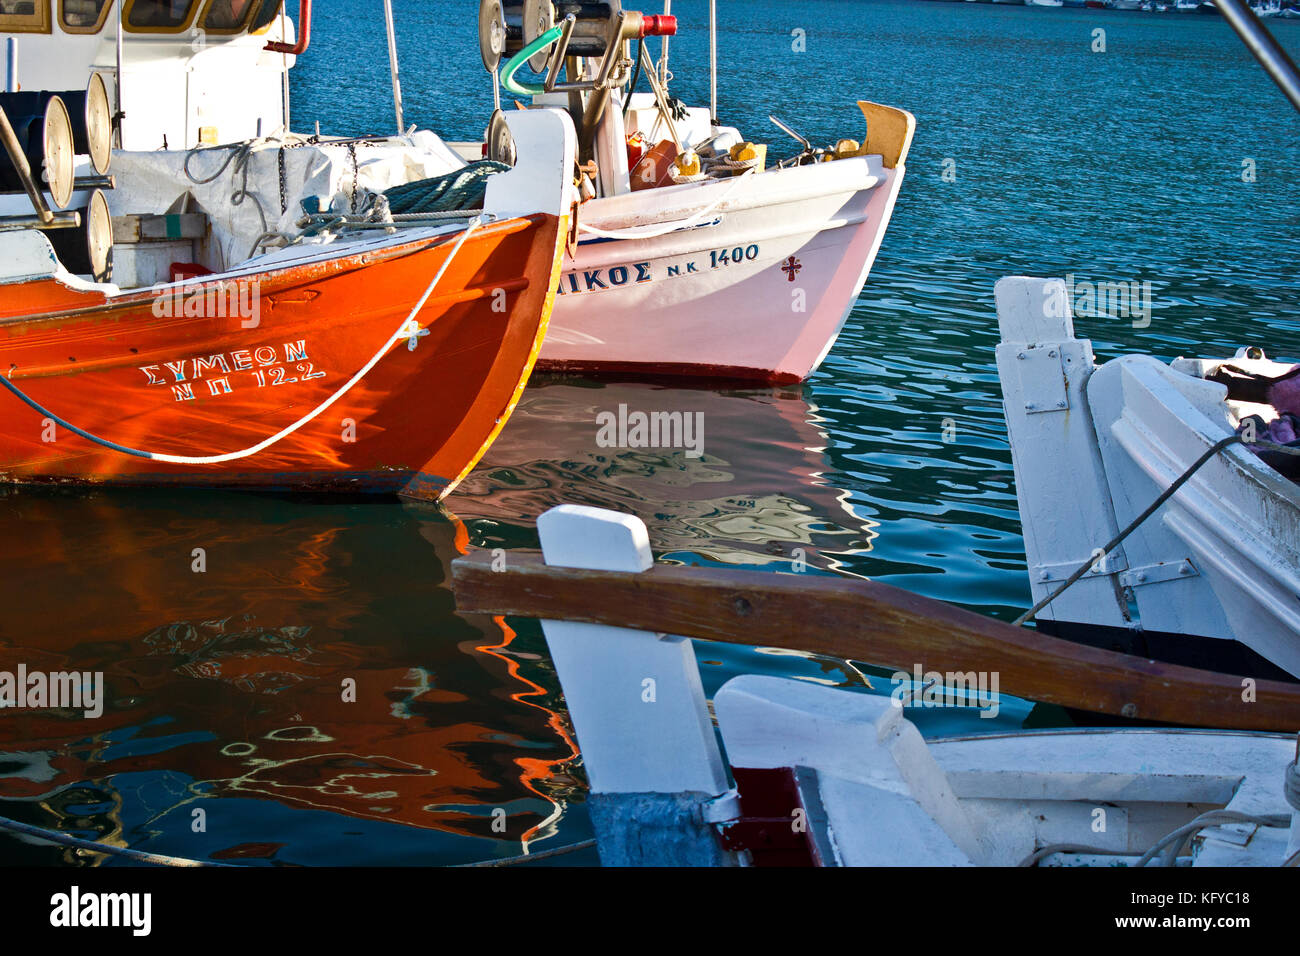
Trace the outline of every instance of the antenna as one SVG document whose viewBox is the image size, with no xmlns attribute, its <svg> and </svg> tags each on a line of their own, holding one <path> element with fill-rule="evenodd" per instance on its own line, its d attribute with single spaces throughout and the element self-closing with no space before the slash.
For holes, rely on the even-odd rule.
<svg viewBox="0 0 1300 956">
<path fill-rule="evenodd" d="M 1253 55 L 1290 101 L 1294 108 L 1300 111 L 1300 73 L 1289 56 L 1243 0 L 1214 0 L 1219 10 Z"/>
</svg>

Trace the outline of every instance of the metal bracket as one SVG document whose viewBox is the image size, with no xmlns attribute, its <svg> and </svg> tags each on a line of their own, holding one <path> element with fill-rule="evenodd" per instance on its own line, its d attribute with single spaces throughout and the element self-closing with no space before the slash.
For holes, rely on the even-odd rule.
<svg viewBox="0 0 1300 956">
<path fill-rule="evenodd" d="M 1021 348 L 1016 355 L 1022 394 L 1026 397 L 1025 410 L 1031 414 L 1064 411 L 1069 408 L 1066 379 L 1059 347 L 1055 345 Z"/>
<path fill-rule="evenodd" d="M 741 812 L 740 798 L 738 791 L 734 788 L 701 805 L 701 818 L 704 823 L 718 825 L 739 819 Z"/>
<path fill-rule="evenodd" d="M 1248 845 L 1260 827 L 1256 824 L 1248 823 L 1229 823 L 1204 829 L 1200 835 L 1203 840 L 1216 840 L 1233 846 L 1244 847 Z"/>
<path fill-rule="evenodd" d="M 1199 573 L 1189 558 L 1180 561 L 1162 562 L 1133 569 L 1121 574 L 1119 580 L 1123 586 L 1131 588 L 1197 576 Z"/>
<path fill-rule="evenodd" d="M 1083 559 L 1072 561 L 1038 565 L 1033 568 L 1034 579 L 1038 582 L 1049 583 L 1064 581 L 1083 564 Z M 1128 567 L 1123 552 L 1113 551 L 1097 561 L 1095 566 L 1084 575 L 1084 579 L 1091 577 L 1102 577 L 1123 571 Z"/>
<path fill-rule="evenodd" d="M 611 81 L 614 71 L 622 61 L 622 48 L 626 38 L 624 34 L 627 17 L 625 12 L 620 12 L 616 21 L 612 38 L 608 41 L 608 45 L 592 80 L 570 80 L 563 83 L 557 81 L 567 55 L 567 51 L 576 23 L 576 17 L 572 14 L 567 15 L 563 23 L 563 32 L 557 41 L 547 62 L 544 88 L 547 93 L 602 90 L 618 84 Z"/>
</svg>

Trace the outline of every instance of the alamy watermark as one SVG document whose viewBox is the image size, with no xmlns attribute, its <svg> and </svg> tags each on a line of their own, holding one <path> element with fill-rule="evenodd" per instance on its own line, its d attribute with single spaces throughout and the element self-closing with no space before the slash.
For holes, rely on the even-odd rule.
<svg viewBox="0 0 1300 956">
<path fill-rule="evenodd" d="M 601 411 L 596 416 L 597 431 L 596 445 L 603 448 L 684 448 L 687 458 L 699 458 L 703 455 L 704 412 L 652 411 L 629 410 L 627 404 L 619 404 L 617 411 Z"/>
<path fill-rule="evenodd" d="M 106 892 L 82 891 L 79 886 L 73 884 L 67 892 L 54 894 L 50 899 L 51 910 L 49 920 L 51 926 L 57 928 L 127 928 L 137 937 L 148 936 L 151 931 L 152 895 L 147 892 Z"/>
<path fill-rule="evenodd" d="M 257 328 L 260 324 L 260 312 L 261 296 L 259 279 L 231 280 L 190 287 L 158 285 L 153 287 L 154 300 L 152 306 L 153 316 L 161 318 L 240 318 L 242 328 Z"/>
<path fill-rule="evenodd" d="M 980 718 L 996 718 L 999 712 L 999 672 L 924 672 L 920 664 L 915 664 L 913 672 L 897 671 L 890 678 L 896 686 L 890 695 L 896 707 L 975 707 L 981 709 Z"/>
<path fill-rule="evenodd" d="M 0 671 L 0 708 L 81 710 L 86 718 L 96 719 L 102 715 L 104 703 L 104 681 L 102 672 L 55 671 L 49 672 L 28 669 L 25 664 L 19 664 L 16 672 Z"/>
<path fill-rule="evenodd" d="M 1101 281 L 1077 280 L 1072 273 L 1065 276 L 1067 299 L 1075 316 L 1117 319 L 1122 318 L 1131 319 L 1133 328 L 1145 328 L 1150 325 L 1152 312 L 1152 285 L 1149 280 L 1113 281 Z"/>
</svg>

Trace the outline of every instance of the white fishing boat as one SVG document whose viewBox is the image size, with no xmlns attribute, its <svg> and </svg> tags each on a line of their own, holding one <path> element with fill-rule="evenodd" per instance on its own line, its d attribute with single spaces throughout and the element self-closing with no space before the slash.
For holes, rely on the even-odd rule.
<svg viewBox="0 0 1300 956">
<path fill-rule="evenodd" d="M 1036 612 L 1039 631 L 1131 653 L 1245 673 L 1300 676 L 1300 489 L 1295 482 L 1299 460 L 1262 444 L 1275 431 L 1286 432 L 1295 366 L 1268 360 L 1260 349 L 1247 347 L 1226 358 L 1180 358 L 1168 365 L 1148 355 L 1128 355 L 1095 367 L 1090 341 L 1074 337 L 1070 294 L 1064 281 L 1015 277 L 998 282 L 997 298 L 1001 340 L 997 353 L 1034 603 L 1052 600 Z M 1191 478 L 1115 546 L 1107 546 L 1189 471 Z M 1080 568 L 1090 569 L 1062 592 L 1062 585 Z M 1061 495 L 1063 476 L 1068 476 L 1070 495 Z"/>
<path fill-rule="evenodd" d="M 1156 673 L 1135 659 L 1088 649 L 1086 658 L 1035 656 L 1022 642 L 1031 633 L 876 584 L 795 575 L 654 566 L 643 523 L 631 516 L 566 504 L 538 519 L 545 564 L 512 555 L 502 571 L 488 552 L 459 559 L 453 567 L 461 610 L 540 616 L 591 787 L 587 803 L 604 865 L 1051 866 L 1119 865 L 1280 866 L 1300 857 L 1300 777 L 1293 734 L 1132 728 L 1043 731 L 926 740 L 904 714 L 908 706 L 996 707 L 998 695 L 964 674 L 897 673 L 885 687 L 856 690 L 769 676 L 737 675 L 706 700 L 692 641 L 683 635 L 792 648 L 808 630 L 868 661 L 941 660 L 954 672 L 979 667 L 982 644 L 1009 681 L 1037 682 L 1042 692 L 1110 694 L 1118 685 L 1147 702 L 1216 720 L 1226 715 L 1283 726 L 1300 719 L 1300 687 L 1262 682 L 1259 704 L 1242 705 L 1236 680 L 1172 668 Z"/>
<path fill-rule="evenodd" d="M 915 125 L 911 114 L 862 100 L 857 104 L 863 119 L 834 144 L 822 150 L 781 124 L 799 142 L 791 158 L 773 163 L 768 146 L 717 120 L 716 89 L 709 107 L 685 107 L 669 93 L 668 38 L 676 29 L 675 19 L 623 10 L 618 0 L 596 3 L 481 0 L 480 31 L 486 67 L 516 96 L 531 97 L 531 104 L 568 108 L 579 126 L 584 201 L 577 210 L 577 241 L 570 246 L 558 288 L 559 296 L 537 367 L 550 370 L 721 378 L 779 383 L 803 380 L 816 369 L 835 341 L 867 278 L 894 209 Z M 490 159 L 507 156 L 509 144 L 490 129 L 485 150 Z M 512 75 L 525 58 L 546 80 L 521 84 Z M 645 40 L 662 36 L 662 56 L 652 64 Z M 632 92 L 638 83 L 649 84 L 652 92 Z"/>
<path fill-rule="evenodd" d="M 1280 0 L 1258 0 L 1260 1 L 1249 5 L 1251 10 L 1259 19 L 1267 19 L 1279 17 L 1282 12 L 1282 8 Z"/>
<path fill-rule="evenodd" d="M 1175 13 L 1196 13 L 1200 4 L 1200 0 L 1175 0 L 1173 8 Z"/>
<path fill-rule="evenodd" d="M 1128 11 L 1138 11 L 1142 9 L 1142 4 L 1143 0 L 1112 0 L 1111 8 L 1115 10 Z"/>
<path fill-rule="evenodd" d="M 1064 0 L 1025 0 L 1025 4 L 1029 6 L 1044 7 L 1060 7 L 1064 6 Z"/>
</svg>

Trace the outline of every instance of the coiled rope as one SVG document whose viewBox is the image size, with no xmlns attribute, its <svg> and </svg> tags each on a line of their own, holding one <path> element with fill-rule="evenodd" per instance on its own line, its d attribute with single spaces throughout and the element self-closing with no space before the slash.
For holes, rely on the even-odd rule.
<svg viewBox="0 0 1300 956">
<path fill-rule="evenodd" d="M 18 833 L 54 844 L 87 851 L 121 857 L 145 864 L 175 867 L 227 867 L 231 864 L 193 860 L 157 854 L 110 845 L 80 838 L 64 833 L 39 827 L 0 817 L 0 829 Z"/>
<path fill-rule="evenodd" d="M 251 199 L 258 211 L 262 221 L 263 229 L 267 228 L 268 222 L 265 212 L 255 194 L 248 190 L 249 164 L 253 150 L 258 140 L 250 140 L 237 144 L 227 146 L 203 148 L 197 147 L 188 151 L 183 162 L 183 170 L 189 180 L 197 185 L 205 185 L 214 182 L 233 164 L 232 177 L 240 176 L 240 183 L 231 193 L 231 204 L 235 206 L 242 205 L 245 199 Z M 219 150 L 231 150 L 225 160 L 212 175 L 200 179 L 190 170 L 190 163 L 194 156 L 200 153 L 214 152 Z"/>
<path fill-rule="evenodd" d="M 233 163 L 232 178 L 239 177 L 241 182 L 232 189 L 230 197 L 230 206 L 241 206 L 246 199 L 251 200 L 259 215 L 262 231 L 249 252 L 250 258 L 268 238 L 287 238 L 282 233 L 271 230 L 266 213 L 256 194 L 248 189 L 249 165 L 254 147 L 258 144 L 258 140 L 249 140 L 237 144 L 209 148 L 195 147 L 188 151 L 183 162 L 183 170 L 188 179 L 197 185 L 207 185 L 218 179 Z M 190 163 L 195 155 L 220 150 L 231 150 L 225 160 L 212 175 L 200 179 L 190 170 Z M 281 192 L 283 195 L 283 145 L 280 154 Z"/>
<path fill-rule="evenodd" d="M 97 436 L 67 421 L 33 400 L 5 377 L 0 377 L 0 384 L 33 409 L 62 427 L 98 445 L 130 456 L 169 463 L 191 465 L 224 463 L 248 457 L 270 447 L 308 424 L 333 405 L 366 376 L 398 340 L 412 335 L 412 324 L 467 239 L 484 222 L 481 217 L 469 222 L 415 306 L 397 329 L 364 366 L 326 400 L 294 423 L 272 436 L 250 447 L 233 452 L 210 456 L 183 456 L 145 451 L 128 447 Z"/>
<path fill-rule="evenodd" d="M 1222 451 L 1235 444 L 1244 442 L 1240 434 L 1234 434 L 1217 442 L 1204 453 L 1138 516 L 1111 540 L 1095 551 L 1091 557 L 1067 578 L 1057 590 L 1046 596 L 1012 622 L 1015 627 L 1023 625 L 1089 572 L 1096 563 L 1117 547 L 1171 497 L 1204 465 Z M 1249 444 L 1267 448 L 1287 454 L 1300 455 L 1300 449 L 1262 441 L 1256 441 Z"/>
</svg>

